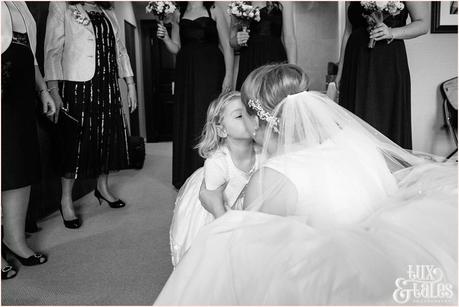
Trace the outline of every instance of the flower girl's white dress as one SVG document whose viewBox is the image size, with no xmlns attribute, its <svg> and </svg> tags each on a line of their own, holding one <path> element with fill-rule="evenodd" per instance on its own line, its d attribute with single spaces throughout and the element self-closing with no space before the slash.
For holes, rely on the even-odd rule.
<svg viewBox="0 0 459 307">
<path fill-rule="evenodd" d="M 214 220 L 213 215 L 206 210 L 202 205 L 199 199 L 199 191 L 204 178 L 205 178 L 206 188 L 213 191 L 227 182 L 224 194 L 225 207 L 229 210 L 237 210 L 242 209 L 242 205 L 243 197 L 239 197 L 249 180 L 251 175 L 258 167 L 258 154 L 259 150 L 256 147 L 255 162 L 252 168 L 248 173 L 238 169 L 234 164 L 227 146 L 221 146 L 213 155 L 206 160 L 203 167 L 195 171 L 187 180 L 180 190 L 176 199 L 174 213 L 170 229 L 170 239 L 172 262 L 175 267 L 178 264 L 188 249 L 201 228 Z"/>
</svg>

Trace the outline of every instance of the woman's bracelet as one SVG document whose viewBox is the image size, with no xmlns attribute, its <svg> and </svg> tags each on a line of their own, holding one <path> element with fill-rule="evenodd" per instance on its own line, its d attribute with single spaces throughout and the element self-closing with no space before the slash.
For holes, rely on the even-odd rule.
<svg viewBox="0 0 459 307">
<path fill-rule="evenodd" d="M 38 90 L 38 94 L 40 95 L 44 94 L 42 93 L 46 91 L 47 93 L 48 91 L 48 89 L 47 88 L 43 88 L 43 89 Z"/>
<path fill-rule="evenodd" d="M 387 40 L 387 44 L 389 44 L 395 39 L 394 36 L 393 32 L 391 27 L 388 27 L 389 32 L 391 36 L 391 38 Z"/>
<path fill-rule="evenodd" d="M 49 92 L 51 92 L 53 90 L 57 89 L 57 90 L 60 88 L 56 87 L 52 87 L 46 90 Z"/>
</svg>

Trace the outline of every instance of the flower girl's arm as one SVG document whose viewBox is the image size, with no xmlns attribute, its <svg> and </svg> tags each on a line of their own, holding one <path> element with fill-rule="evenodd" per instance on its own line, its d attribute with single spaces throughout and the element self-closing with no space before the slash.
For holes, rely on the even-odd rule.
<svg viewBox="0 0 459 307">
<path fill-rule="evenodd" d="M 221 216 L 227 212 L 224 206 L 223 192 L 227 185 L 225 184 L 215 190 L 208 190 L 206 187 L 205 180 L 203 180 L 200 190 L 199 194 L 199 198 L 203 207 L 209 212 L 216 218 Z"/>
<path fill-rule="evenodd" d="M 215 156 L 214 157 L 206 159 L 204 163 L 204 176 L 203 185 L 200 191 L 200 199 L 204 208 L 217 218 L 225 213 L 226 211 L 224 204 L 223 192 L 225 189 L 228 182 L 228 177 L 226 161 L 223 157 Z"/>
</svg>

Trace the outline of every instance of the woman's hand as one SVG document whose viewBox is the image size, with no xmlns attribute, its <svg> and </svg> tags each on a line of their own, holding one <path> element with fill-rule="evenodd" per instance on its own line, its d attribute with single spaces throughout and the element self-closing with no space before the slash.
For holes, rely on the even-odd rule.
<svg viewBox="0 0 459 307">
<path fill-rule="evenodd" d="M 55 112 L 51 120 L 55 123 L 59 122 L 58 121 L 60 111 L 63 106 L 63 102 L 61 96 L 60 96 L 57 88 L 53 89 L 51 89 L 50 94 L 54 102 L 55 106 Z"/>
<path fill-rule="evenodd" d="M 203 180 L 200 190 L 199 194 L 199 198 L 202 204 L 206 210 L 213 214 L 216 219 L 226 213 L 226 211 L 224 207 L 223 192 L 226 187 L 226 183 L 215 190 L 208 190 L 205 184 L 205 180 Z"/>
<path fill-rule="evenodd" d="M 158 22 L 157 37 L 160 39 L 164 41 L 170 40 L 170 38 L 167 29 L 163 24 L 159 23 Z"/>
<path fill-rule="evenodd" d="M 394 37 L 392 31 L 392 29 L 385 24 L 383 23 L 381 23 L 373 28 L 370 32 L 370 39 L 374 39 L 377 41 L 384 40 L 382 39 L 392 40 Z"/>
<path fill-rule="evenodd" d="M 43 109 L 43 113 L 47 116 L 51 118 L 51 116 L 55 114 L 56 110 L 56 106 L 54 101 L 52 97 L 50 96 L 49 92 L 45 89 L 40 92 L 40 99 L 42 103 Z"/>
<path fill-rule="evenodd" d="M 226 93 L 232 90 L 232 76 L 230 75 L 226 75 L 223 81 L 222 86 L 222 93 Z"/>
<path fill-rule="evenodd" d="M 246 45 L 248 40 L 249 40 L 250 36 L 249 33 L 249 29 L 247 32 L 243 31 L 241 31 L 237 32 L 236 39 L 237 37 L 237 44 L 240 46 Z"/>
<path fill-rule="evenodd" d="M 131 114 L 137 107 L 137 95 L 135 85 L 135 83 L 131 83 L 129 84 L 128 85 L 128 103 L 130 110 Z"/>
</svg>

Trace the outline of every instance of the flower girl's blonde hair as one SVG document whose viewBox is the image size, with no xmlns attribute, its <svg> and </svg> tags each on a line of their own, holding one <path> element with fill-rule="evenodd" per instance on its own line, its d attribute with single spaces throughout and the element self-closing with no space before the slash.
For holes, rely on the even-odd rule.
<svg viewBox="0 0 459 307">
<path fill-rule="evenodd" d="M 229 103 L 235 99 L 240 99 L 240 93 L 236 91 L 232 91 L 221 95 L 210 104 L 208 108 L 207 113 L 206 122 L 201 135 L 199 143 L 195 147 L 198 151 L 200 156 L 205 159 L 212 155 L 224 141 L 224 139 L 218 135 L 218 126 L 220 125 L 223 118 L 223 113 L 224 109 Z"/>
</svg>

